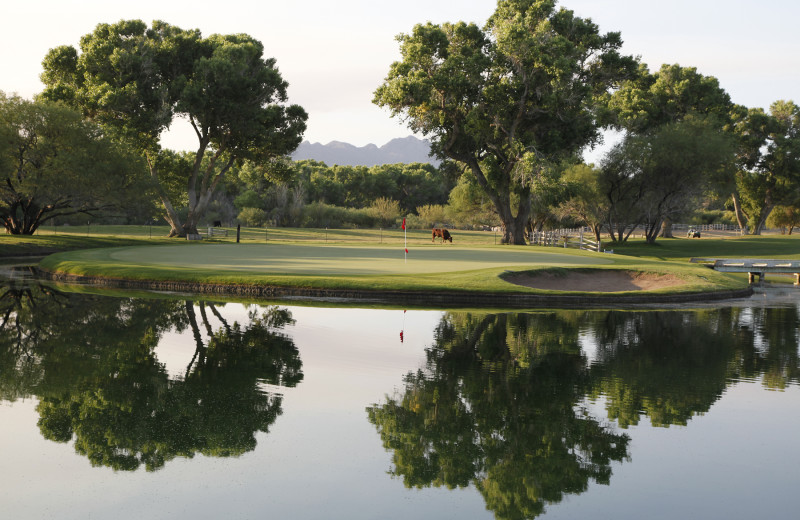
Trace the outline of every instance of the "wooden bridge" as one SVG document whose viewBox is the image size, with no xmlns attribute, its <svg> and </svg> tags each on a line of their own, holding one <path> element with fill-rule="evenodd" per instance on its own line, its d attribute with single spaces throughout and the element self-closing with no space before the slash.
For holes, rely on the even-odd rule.
<svg viewBox="0 0 800 520">
<path fill-rule="evenodd" d="M 800 260 L 776 260 L 754 259 L 721 259 L 693 258 L 689 261 L 696 263 L 702 263 L 715 270 L 723 272 L 747 272 L 749 275 L 749 282 L 754 283 L 756 275 L 762 281 L 767 273 L 774 274 L 792 274 L 795 278 L 794 285 L 800 286 Z"/>
</svg>

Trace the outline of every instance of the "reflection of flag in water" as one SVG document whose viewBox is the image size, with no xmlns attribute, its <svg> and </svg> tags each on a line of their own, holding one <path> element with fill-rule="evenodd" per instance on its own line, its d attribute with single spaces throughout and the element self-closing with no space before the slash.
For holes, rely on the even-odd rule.
<svg viewBox="0 0 800 520">
<path fill-rule="evenodd" d="M 403 312 L 403 324 L 401 328 L 400 335 L 399 333 L 401 343 L 403 343 L 404 339 L 404 323 L 406 311 L 405 309 Z"/>
</svg>

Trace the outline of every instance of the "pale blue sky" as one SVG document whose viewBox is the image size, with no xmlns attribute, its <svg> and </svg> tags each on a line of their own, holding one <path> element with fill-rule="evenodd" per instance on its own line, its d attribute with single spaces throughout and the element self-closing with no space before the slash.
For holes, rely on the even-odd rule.
<svg viewBox="0 0 800 520">
<path fill-rule="evenodd" d="M 388 112 L 371 104 L 372 94 L 399 55 L 395 35 L 410 31 L 415 23 L 465 20 L 483 24 L 497 3 L 492 0 L 406 0 L 401 2 L 377 0 L 301 1 L 296 2 L 237 0 L 218 1 L 142 0 L 136 2 L 31 0 L 3 6 L 3 29 L 0 33 L 0 90 L 29 97 L 40 90 L 41 59 L 51 47 L 64 44 L 77 45 L 81 36 L 92 31 L 97 23 L 137 18 L 147 21 L 161 19 L 183 28 L 199 28 L 203 34 L 245 32 L 264 42 L 267 54 L 275 57 L 284 78 L 290 83 L 290 101 L 302 105 L 310 114 L 306 138 L 313 142 L 345 141 L 356 145 L 379 144 L 410 133 L 399 121 L 390 118 Z M 652 1 L 641 0 L 565 0 L 559 4 L 594 20 L 603 32 L 620 31 L 625 42 L 624 51 L 642 57 L 652 70 L 667 62 L 696 67 L 703 74 L 716 76 L 735 102 L 752 107 L 767 107 L 774 99 L 800 99 L 800 38 L 797 27 L 800 16 L 800 2 L 785 0 L 693 0 Z M 193 148 L 187 133 L 175 132 L 164 141 L 172 148 Z"/>
</svg>

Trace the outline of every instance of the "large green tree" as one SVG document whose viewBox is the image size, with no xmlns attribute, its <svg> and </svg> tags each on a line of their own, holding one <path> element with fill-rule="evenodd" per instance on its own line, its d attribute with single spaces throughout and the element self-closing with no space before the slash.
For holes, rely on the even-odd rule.
<svg viewBox="0 0 800 520">
<path fill-rule="evenodd" d="M 244 160 L 269 161 L 287 154 L 299 145 L 308 115 L 299 105 L 287 105 L 287 83 L 280 75 L 274 58 L 263 58 L 263 44 L 246 34 L 201 36 L 198 30 L 187 31 L 156 20 L 149 29 L 140 19 L 100 25 L 80 40 L 80 53 L 70 45 L 52 49 L 44 59 L 42 79 L 47 87 L 43 96 L 73 103 L 83 109 L 85 115 L 100 122 L 137 147 L 146 159 L 150 174 L 157 188 L 173 237 L 197 232 L 197 226 L 222 178 L 236 162 Z M 165 168 L 160 158 L 160 136 L 180 118 L 188 120 L 197 139 L 197 147 L 190 168 L 176 171 Z M 181 219 L 166 185 L 172 182 L 167 177 L 182 176 L 188 211 L 185 221 Z"/>
<path fill-rule="evenodd" d="M 48 219 L 81 213 L 90 215 L 119 206 L 126 200 L 137 198 L 143 191 L 142 176 L 136 176 L 138 161 L 106 136 L 96 124 L 84 121 L 79 113 L 61 104 L 44 101 L 28 101 L 16 96 L 7 96 L 0 91 L 0 218 L 7 233 L 32 235 Z"/>
<path fill-rule="evenodd" d="M 645 64 L 641 64 L 637 74 L 632 78 L 624 82 L 618 90 L 605 96 L 603 121 L 618 129 L 637 134 L 647 133 L 664 125 L 681 121 L 688 115 L 699 115 L 712 118 L 721 126 L 729 122 L 733 105 L 728 94 L 719 84 L 717 78 L 700 74 L 695 67 L 683 67 L 677 64 L 664 64 L 658 71 L 651 73 Z"/>
<path fill-rule="evenodd" d="M 687 213 L 701 203 L 703 197 L 711 189 L 712 179 L 719 177 L 718 172 L 727 170 L 734 157 L 734 144 L 731 136 L 718 129 L 706 118 L 690 118 L 665 124 L 649 132 L 641 134 L 629 134 L 605 159 L 603 177 L 607 195 L 614 203 L 614 212 L 609 212 L 608 223 L 612 238 L 624 241 L 623 230 L 643 226 L 647 242 L 652 244 L 663 231 L 662 225 Z M 624 200 L 614 199 L 620 186 L 625 186 L 628 197 Z M 622 210 L 624 203 L 630 206 Z"/>
<path fill-rule="evenodd" d="M 635 60 L 619 55 L 621 40 L 619 33 L 601 34 L 592 20 L 577 18 L 572 11 L 556 8 L 556 0 L 501 0 L 483 29 L 465 22 L 417 25 L 410 34 L 399 35 L 402 59 L 392 65 L 385 81 L 375 92 L 374 103 L 391 109 L 392 115 L 404 117 L 411 129 L 430 137 L 435 155 L 464 163 L 491 200 L 503 224 L 505 243 L 524 244 L 531 208 L 532 185 L 563 157 L 576 155 L 583 147 L 599 140 L 593 101 L 633 71 Z"/>
<path fill-rule="evenodd" d="M 740 114 L 735 123 L 735 131 L 739 139 L 738 171 L 736 183 L 741 199 L 736 206 L 737 213 L 742 229 L 746 220 L 752 234 L 760 234 L 772 210 L 779 205 L 791 205 L 800 199 L 800 108 L 794 102 L 781 100 L 773 103 L 768 113 L 761 109 L 751 109 Z"/>
<path fill-rule="evenodd" d="M 730 193 L 734 189 L 733 176 L 734 151 L 728 136 L 734 105 L 715 77 L 702 75 L 694 67 L 683 67 L 677 64 L 664 65 L 652 74 L 645 65 L 641 65 L 637 75 L 624 83 L 617 91 L 606 95 L 601 121 L 625 133 L 624 141 L 612 150 L 604 160 L 603 187 L 610 206 L 608 216 L 612 239 L 623 241 L 637 224 L 644 224 L 649 242 L 654 242 L 659 233 L 671 237 L 671 223 L 674 218 L 681 216 L 701 197 L 711 191 Z"/>
</svg>

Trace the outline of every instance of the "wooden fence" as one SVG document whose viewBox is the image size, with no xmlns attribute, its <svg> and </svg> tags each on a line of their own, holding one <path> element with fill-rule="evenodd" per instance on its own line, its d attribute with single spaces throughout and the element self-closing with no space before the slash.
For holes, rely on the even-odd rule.
<svg viewBox="0 0 800 520">
<path fill-rule="evenodd" d="M 531 233 L 529 237 L 531 245 L 535 245 L 555 247 L 571 248 L 590 251 L 603 252 L 602 241 L 596 241 L 591 239 L 592 234 L 586 233 L 582 230 L 561 230 L 537 232 Z"/>
</svg>

